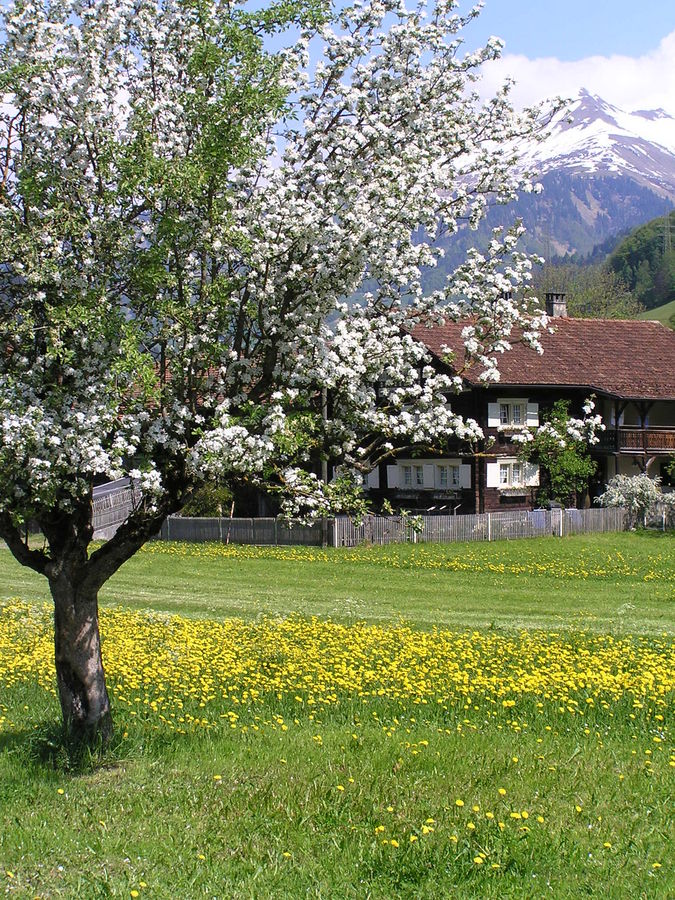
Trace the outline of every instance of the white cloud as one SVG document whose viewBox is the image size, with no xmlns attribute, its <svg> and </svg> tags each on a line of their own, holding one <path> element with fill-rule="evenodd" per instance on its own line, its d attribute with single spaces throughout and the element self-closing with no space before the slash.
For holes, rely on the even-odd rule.
<svg viewBox="0 0 675 900">
<path fill-rule="evenodd" d="M 479 91 L 486 96 L 492 95 L 497 87 L 509 76 L 517 81 L 512 93 L 513 102 L 519 107 L 531 105 L 555 96 L 576 97 L 581 87 L 609 102 L 628 111 L 662 108 L 675 116 L 675 30 L 662 39 L 656 49 L 640 57 L 620 56 L 594 56 L 576 61 L 562 61 L 556 58 L 530 59 L 521 55 L 505 55 L 502 59 L 485 66 L 483 79 Z"/>
</svg>

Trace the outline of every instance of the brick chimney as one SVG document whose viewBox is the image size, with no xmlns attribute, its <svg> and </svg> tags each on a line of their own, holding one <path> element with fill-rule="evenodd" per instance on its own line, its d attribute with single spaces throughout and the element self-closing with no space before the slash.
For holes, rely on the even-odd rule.
<svg viewBox="0 0 675 900">
<path fill-rule="evenodd" d="M 546 295 L 546 299 L 545 306 L 547 314 L 552 317 L 568 317 L 565 295 L 563 292 L 548 292 Z"/>
</svg>

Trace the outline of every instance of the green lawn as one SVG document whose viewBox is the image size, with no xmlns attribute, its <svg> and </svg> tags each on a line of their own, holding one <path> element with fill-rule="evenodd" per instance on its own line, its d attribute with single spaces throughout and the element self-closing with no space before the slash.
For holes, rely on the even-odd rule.
<svg viewBox="0 0 675 900">
<path fill-rule="evenodd" d="M 656 320 L 672 328 L 675 320 L 675 300 L 657 307 L 643 312 L 638 315 L 638 319 L 652 320 Z"/>
<path fill-rule="evenodd" d="M 605 534 L 558 539 L 546 538 L 486 544 L 416 545 L 329 550 L 306 548 L 238 548 L 213 545 L 152 543 L 126 564 L 101 591 L 101 603 L 211 617 L 301 614 L 333 617 L 339 620 L 393 621 L 401 617 L 424 629 L 438 625 L 516 628 L 524 627 L 591 628 L 595 630 L 657 633 L 675 626 L 675 537 L 657 532 L 642 534 Z M 0 597 L 20 596 L 25 599 L 49 599 L 45 580 L 17 564 L 8 552 L 0 553 Z"/>
<path fill-rule="evenodd" d="M 211 545 L 151 545 L 123 568 L 102 593 L 104 653 L 117 726 L 115 746 L 99 761 L 75 760 L 58 737 L 45 587 L 0 550 L 0 597 L 22 597 L 24 602 L 0 600 L 0 888 L 15 897 L 483 898 L 674 897 L 672 806 L 675 760 L 670 722 L 675 683 L 675 540 L 671 534 L 618 534 L 480 545 L 427 546 L 339 550 L 228 548 Z"/>
</svg>

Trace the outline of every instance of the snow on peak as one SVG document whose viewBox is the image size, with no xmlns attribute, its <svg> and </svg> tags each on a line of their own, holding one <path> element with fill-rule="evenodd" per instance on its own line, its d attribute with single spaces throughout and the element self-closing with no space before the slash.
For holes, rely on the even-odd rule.
<svg viewBox="0 0 675 900">
<path fill-rule="evenodd" d="M 527 147 L 521 155 L 521 165 L 542 175 L 553 169 L 565 168 L 589 173 L 604 173 L 625 174 L 675 197 L 675 119 L 662 109 L 627 112 L 582 89 L 578 97 L 565 112 L 558 113 L 547 126 L 548 137 L 540 143 Z"/>
</svg>

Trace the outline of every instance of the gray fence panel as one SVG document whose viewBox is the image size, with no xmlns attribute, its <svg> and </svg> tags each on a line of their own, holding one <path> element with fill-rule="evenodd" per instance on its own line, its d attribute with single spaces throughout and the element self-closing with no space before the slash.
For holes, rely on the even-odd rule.
<svg viewBox="0 0 675 900">
<path fill-rule="evenodd" d="M 138 497 L 133 490 L 126 488 L 93 499 L 92 507 L 93 511 L 92 522 L 94 530 L 94 537 L 108 539 L 115 533 L 117 527 L 124 522 L 133 510 Z"/>
<path fill-rule="evenodd" d="M 164 521 L 158 537 L 163 540 L 169 540 L 193 542 L 218 541 L 225 543 L 255 545 L 321 545 L 323 540 L 323 529 L 321 523 L 309 526 L 296 522 L 289 523 L 272 518 L 198 518 L 173 516 Z M 328 538 L 332 541 L 332 531 L 328 529 Z"/>
<path fill-rule="evenodd" d="M 621 508 L 603 508 L 601 509 L 586 509 L 580 510 L 572 509 L 564 510 L 564 523 L 563 528 L 564 534 L 596 533 L 620 531 L 625 529 L 625 510 Z"/>
</svg>

